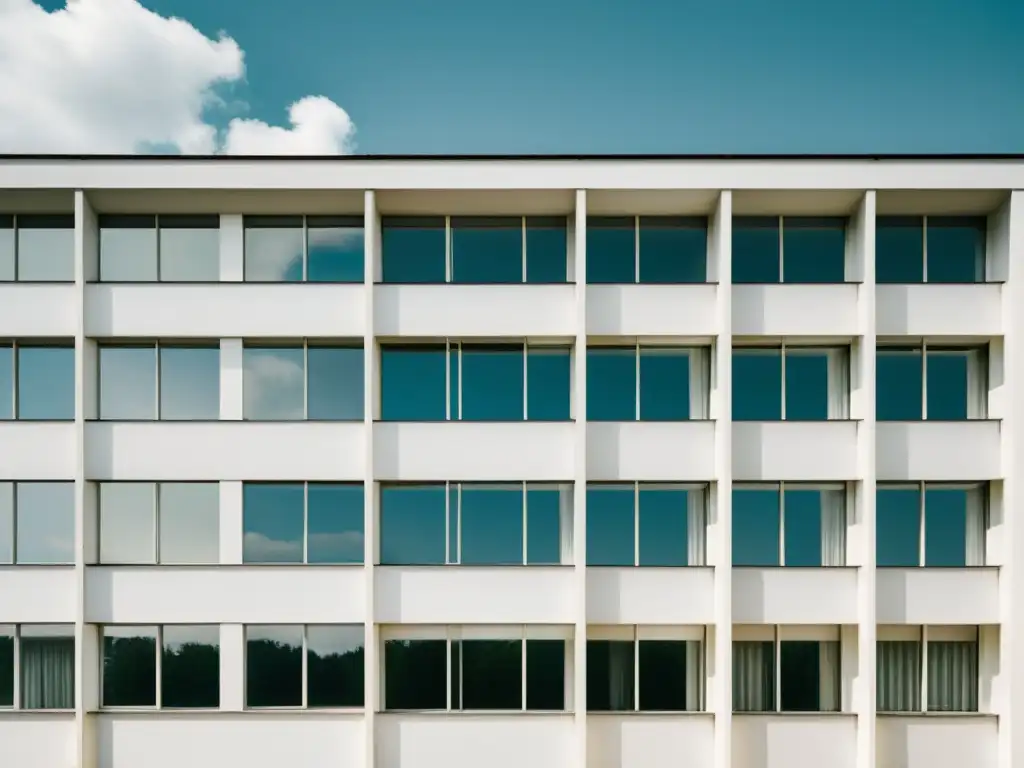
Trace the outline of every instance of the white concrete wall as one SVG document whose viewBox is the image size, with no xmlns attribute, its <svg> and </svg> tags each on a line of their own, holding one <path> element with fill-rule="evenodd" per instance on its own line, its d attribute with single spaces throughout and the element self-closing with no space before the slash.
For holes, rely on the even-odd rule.
<svg viewBox="0 0 1024 768">
<path fill-rule="evenodd" d="M 856 763 L 856 718 L 849 715 L 804 713 L 797 715 L 734 715 L 733 720 L 733 765 L 737 768 L 819 768 L 826 766 L 837 768 L 852 768 Z"/>
<path fill-rule="evenodd" d="M 714 756 L 714 720 L 712 715 L 700 713 L 672 714 L 595 713 L 589 716 L 587 724 L 588 752 L 587 768 L 630 768 L 635 765 L 651 768 L 702 768 L 711 764 Z"/>
</svg>

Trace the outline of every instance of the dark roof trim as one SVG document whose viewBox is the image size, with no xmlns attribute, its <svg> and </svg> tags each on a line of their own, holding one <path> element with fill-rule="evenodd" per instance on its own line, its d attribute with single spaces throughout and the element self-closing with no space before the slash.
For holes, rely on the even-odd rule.
<svg viewBox="0 0 1024 768">
<path fill-rule="evenodd" d="M 342 155 L 185 155 L 79 154 L 0 154 L 0 162 L 15 161 L 145 161 L 168 162 L 193 161 L 211 162 L 254 161 L 270 162 L 281 161 L 403 161 L 659 161 L 700 160 L 768 161 L 1024 161 L 1024 153 L 929 153 L 859 154 L 855 153 L 823 154 L 591 154 L 572 155 L 568 154 L 364 154 Z"/>
</svg>

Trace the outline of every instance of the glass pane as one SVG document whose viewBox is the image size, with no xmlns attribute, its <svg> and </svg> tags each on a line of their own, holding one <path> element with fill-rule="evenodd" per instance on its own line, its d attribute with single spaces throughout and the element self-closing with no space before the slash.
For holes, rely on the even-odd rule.
<svg viewBox="0 0 1024 768">
<path fill-rule="evenodd" d="M 60 217 L 38 216 L 38 224 L 29 220 L 37 217 L 19 217 L 18 242 L 18 280 L 23 281 L 46 281 L 73 282 L 75 278 L 74 216 Z M 54 219 L 63 219 L 66 223 L 62 226 L 56 226 Z"/>
<path fill-rule="evenodd" d="M 220 411 L 220 350 L 218 346 L 208 347 L 161 347 L 159 351 L 160 357 L 160 418 L 167 420 L 218 420 Z"/>
<path fill-rule="evenodd" d="M 456 217 L 451 220 L 452 256 L 452 283 L 507 283 L 523 283 L 523 221 L 518 217 L 486 218 Z"/>
<path fill-rule="evenodd" d="M 688 562 L 688 490 L 681 488 L 646 488 L 642 483 L 639 487 L 639 566 L 686 566 Z"/>
<path fill-rule="evenodd" d="M 978 643 L 974 641 L 929 641 L 927 651 L 928 662 L 927 666 L 928 712 L 978 712 L 979 667 Z"/>
<path fill-rule="evenodd" d="M 380 490 L 380 561 L 382 565 L 425 565 L 444 564 L 446 560 L 446 490 L 444 484 L 414 485 L 382 486 Z"/>
<path fill-rule="evenodd" d="M 150 226 L 125 228 L 100 228 L 99 279 L 102 281 L 143 282 L 152 282 L 157 280 L 157 234 L 154 216 L 146 216 Z"/>
<path fill-rule="evenodd" d="M 218 708 L 220 703 L 220 626 L 190 626 L 170 625 L 163 627 L 161 669 L 161 705 L 166 708 Z"/>
<path fill-rule="evenodd" d="M 822 682 L 820 678 L 821 672 L 820 645 L 819 641 L 781 641 L 780 646 L 780 684 L 781 712 L 816 712 L 822 710 L 821 693 Z"/>
<path fill-rule="evenodd" d="M 263 483 L 243 483 L 243 563 L 303 563 L 304 514 L 305 490 L 303 484 Z"/>
<path fill-rule="evenodd" d="M 561 640 L 526 639 L 526 710 L 563 711 L 565 707 L 565 666 L 566 642 Z"/>
<path fill-rule="evenodd" d="M 381 377 L 381 419 L 387 421 L 445 421 L 447 412 L 447 364 L 445 348 L 441 346 L 405 347 L 391 347 L 383 346 L 380 353 Z"/>
<path fill-rule="evenodd" d="M 645 349 L 641 347 L 639 353 L 640 379 L 640 420 L 665 421 L 678 421 L 690 419 L 690 355 L 688 351 L 664 349 Z"/>
<path fill-rule="evenodd" d="M 926 363 L 927 419 L 932 420 L 964 420 L 969 417 L 968 408 L 970 385 L 970 352 L 933 351 L 929 349 L 926 355 Z"/>
<path fill-rule="evenodd" d="M 362 420 L 364 415 L 364 363 L 362 347 L 324 347 L 310 346 L 307 351 L 308 379 L 308 418 L 314 420 Z"/>
<path fill-rule="evenodd" d="M 303 626 L 251 626 L 246 628 L 246 706 L 251 708 L 270 707 L 300 707 L 303 699 L 302 658 Z"/>
<path fill-rule="evenodd" d="M 630 641 L 587 640 L 586 686 L 588 711 L 634 711 L 634 688 L 635 676 L 634 643 Z"/>
<path fill-rule="evenodd" d="M 75 519 L 74 484 L 70 482 L 21 482 L 16 484 L 16 560 L 22 564 L 74 564 Z"/>
<path fill-rule="evenodd" d="M 732 667 L 733 712 L 772 712 L 776 710 L 775 693 L 775 678 L 774 645 L 773 641 L 733 641 Z"/>
<path fill-rule="evenodd" d="M 530 485 L 526 491 L 527 517 L 527 563 L 532 565 L 555 564 L 561 563 L 562 543 L 561 521 L 563 508 L 568 509 L 570 521 L 572 499 L 570 487 L 536 486 Z"/>
<path fill-rule="evenodd" d="M 921 350 L 890 350 L 878 349 L 876 361 L 876 418 L 880 421 L 921 420 L 923 411 L 922 360 Z"/>
<path fill-rule="evenodd" d="M 876 491 L 876 558 L 878 567 L 917 567 L 920 563 L 920 493 L 918 489 L 910 488 L 880 488 Z"/>
<path fill-rule="evenodd" d="M 156 396 L 157 380 L 156 346 L 134 347 L 101 347 L 99 351 L 100 394 L 99 417 L 105 420 L 153 420 L 157 418 Z"/>
<path fill-rule="evenodd" d="M 155 483 L 137 483 L 105 482 L 99 484 L 100 562 L 105 564 L 156 563 L 156 492 Z"/>
<path fill-rule="evenodd" d="M 635 525 L 634 516 L 635 494 L 633 486 L 610 486 L 592 485 L 587 487 L 586 506 L 586 536 L 587 566 L 633 566 L 635 562 Z"/>
<path fill-rule="evenodd" d="M 687 685 L 687 642 L 679 640 L 639 640 L 638 645 L 639 660 L 638 669 L 638 710 L 643 711 L 686 711 Z"/>
<path fill-rule="evenodd" d="M 779 490 L 775 488 L 734 488 L 732 494 L 733 566 L 771 567 L 780 565 L 780 549 L 779 545 L 780 527 Z"/>
<path fill-rule="evenodd" d="M 732 416 L 734 421 L 771 421 L 780 420 L 782 416 L 782 350 L 774 349 L 746 350 L 736 348 L 733 352 L 733 389 Z"/>
<path fill-rule="evenodd" d="M 522 346 L 494 347 L 463 345 L 461 352 L 461 419 L 469 421 L 518 421 L 524 419 L 524 351 Z"/>
<path fill-rule="evenodd" d="M 10 482 L 0 482 L 0 564 L 10 564 L 14 562 L 14 484 Z"/>
<path fill-rule="evenodd" d="M 387 640 L 384 645 L 384 710 L 443 710 L 447 708 L 448 690 L 448 659 L 447 642 L 443 640 Z"/>
<path fill-rule="evenodd" d="M 587 283 L 631 284 L 636 282 L 636 220 L 632 217 L 601 218 L 595 217 L 588 220 L 586 235 L 586 263 Z"/>
<path fill-rule="evenodd" d="M 362 707 L 364 703 L 364 634 L 362 625 L 327 625 L 307 627 L 307 707 Z"/>
<path fill-rule="evenodd" d="M 286 421 L 301 420 L 305 418 L 305 392 L 304 351 L 301 347 L 256 347 L 248 346 L 243 349 L 243 413 L 246 420 L 277 420 Z"/>
<path fill-rule="evenodd" d="M 73 710 L 75 706 L 75 650 L 74 629 L 73 625 L 23 625 L 21 629 L 20 650 L 20 704 L 23 709 L 52 709 Z"/>
<path fill-rule="evenodd" d="M 522 708 L 522 640 L 462 640 L 460 644 L 461 660 L 461 710 L 518 710 Z"/>
<path fill-rule="evenodd" d="M 792 488 L 787 486 L 784 491 L 785 539 L 784 565 L 788 566 L 801 567 L 819 567 L 823 565 L 822 550 L 822 491 L 815 489 Z"/>
<path fill-rule="evenodd" d="M 165 564 L 214 564 L 219 562 L 219 507 L 220 489 L 218 483 L 167 482 L 159 484 L 159 560 Z"/>
<path fill-rule="evenodd" d="M 14 418 L 14 395 L 15 391 L 14 372 L 14 345 L 0 345 L 0 419 L 7 420 Z"/>
<path fill-rule="evenodd" d="M 73 420 L 75 415 L 74 347 L 35 347 L 23 346 L 18 348 L 18 418 L 29 420 Z"/>
<path fill-rule="evenodd" d="M 307 243 L 308 253 L 307 280 L 311 282 L 333 282 L 362 283 L 365 277 L 364 270 L 364 232 L 361 225 L 330 225 L 326 222 L 322 225 L 316 224 L 314 219 L 309 220 L 307 234 Z"/>
<path fill-rule="evenodd" d="M 303 278 L 303 229 L 300 221 L 294 225 L 277 227 L 246 227 L 244 233 L 244 277 L 245 281 L 270 282 L 300 282 Z"/>
<path fill-rule="evenodd" d="M 417 219 L 384 220 L 382 232 L 382 275 L 384 283 L 444 283 L 446 279 L 446 236 L 445 221 L 443 217 L 425 217 Z"/>
<path fill-rule="evenodd" d="M 784 217 L 783 222 L 783 283 L 842 283 L 845 279 L 845 255 L 846 223 L 844 219 L 820 218 Z"/>
<path fill-rule="evenodd" d="M 961 488 L 925 487 L 925 567 L 964 567 L 968 564 L 966 558 L 967 546 L 967 518 L 968 490 Z"/>
<path fill-rule="evenodd" d="M 159 254 L 160 280 L 166 282 L 217 282 L 220 278 L 220 239 L 219 216 L 185 216 L 181 217 L 161 217 L 159 221 Z"/>
<path fill-rule="evenodd" d="M 307 524 L 308 530 L 307 563 L 362 563 L 364 559 L 364 499 L 363 486 L 359 484 L 325 483 L 310 483 L 307 489 L 308 499 Z"/>
<path fill-rule="evenodd" d="M 785 362 L 785 392 L 786 408 L 785 415 L 787 420 L 827 420 L 830 414 L 829 361 L 829 353 L 824 350 L 787 350 Z M 834 399 L 838 401 L 842 393 L 836 391 Z"/>
<path fill-rule="evenodd" d="M 876 224 L 876 282 L 880 284 L 891 283 L 922 283 L 924 279 L 924 262 L 923 219 L 919 217 L 884 217 L 878 217 Z"/>
<path fill-rule="evenodd" d="M 707 271 L 707 221 L 702 219 L 682 219 L 670 217 L 641 217 L 639 224 L 639 282 L 648 284 L 659 283 L 706 283 Z"/>
<path fill-rule="evenodd" d="M 16 250 L 15 246 L 16 238 L 15 231 L 13 227 L 13 216 L 0 216 L 0 281 L 14 281 L 16 274 L 15 268 Z"/>
<path fill-rule="evenodd" d="M 927 221 L 927 282 L 932 283 L 972 283 L 985 281 L 984 271 L 986 222 L 985 217 L 969 218 L 959 218 L 929 217 Z"/>
<path fill-rule="evenodd" d="M 527 416 L 529 420 L 563 421 L 571 418 L 570 400 L 571 396 L 571 356 L 569 348 L 546 347 L 527 347 Z"/>
<path fill-rule="evenodd" d="M 878 712 L 906 712 L 921 711 L 921 641 L 876 641 L 876 708 Z"/>
<path fill-rule="evenodd" d="M 0 708 L 8 708 L 14 706 L 14 627 L 10 625 L 0 625 Z"/>
<path fill-rule="evenodd" d="M 103 707 L 156 707 L 156 652 L 157 632 L 155 627 L 107 626 L 102 629 L 103 640 L 102 703 Z"/>
<path fill-rule="evenodd" d="M 736 217 L 733 223 L 732 246 L 732 279 L 734 284 L 780 283 L 780 244 L 779 221 L 778 217 Z"/>
<path fill-rule="evenodd" d="M 635 347 L 599 347 L 587 349 L 587 419 L 598 421 L 632 421 L 637 419 L 637 360 Z"/>
<path fill-rule="evenodd" d="M 460 512 L 461 550 L 460 563 L 471 565 L 518 565 L 523 563 L 523 486 L 484 486 L 472 484 L 463 484 L 461 489 Z"/>
<path fill-rule="evenodd" d="M 569 281 L 567 274 L 567 234 L 566 219 L 562 217 L 526 217 L 526 283 L 565 283 Z"/>
</svg>

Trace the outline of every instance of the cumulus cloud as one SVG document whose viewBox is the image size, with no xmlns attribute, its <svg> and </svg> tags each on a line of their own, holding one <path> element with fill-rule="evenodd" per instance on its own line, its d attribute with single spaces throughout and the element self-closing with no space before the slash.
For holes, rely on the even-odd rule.
<svg viewBox="0 0 1024 768">
<path fill-rule="evenodd" d="M 352 151 L 355 127 L 346 111 L 324 96 L 305 96 L 289 106 L 289 127 L 273 126 L 256 119 L 234 118 L 221 130 L 209 118 L 210 112 L 224 106 L 217 91 L 244 80 L 244 53 L 234 40 L 223 33 L 213 40 L 184 20 L 164 17 L 144 8 L 137 0 L 69 0 L 65 8 L 49 13 L 32 0 L 0 0 L 0 151 L 51 153 L 128 153 L 167 150 L 190 154 L 338 154 Z"/>
</svg>

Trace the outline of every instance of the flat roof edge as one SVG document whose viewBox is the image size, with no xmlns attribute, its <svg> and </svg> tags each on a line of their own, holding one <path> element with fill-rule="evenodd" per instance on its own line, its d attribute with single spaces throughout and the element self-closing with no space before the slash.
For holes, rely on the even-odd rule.
<svg viewBox="0 0 1024 768">
<path fill-rule="evenodd" d="M 18 154 L 0 153 L 0 162 L 25 161 L 33 162 L 44 161 L 64 162 L 81 161 L 231 162 L 326 161 L 356 162 L 361 161 L 387 162 L 488 161 L 934 161 L 1024 161 L 1023 153 L 905 153 L 879 154 L 840 153 L 830 154 L 759 153 L 743 154 L 457 154 L 360 154 L 338 155 L 231 155 L 109 154 Z"/>
</svg>

